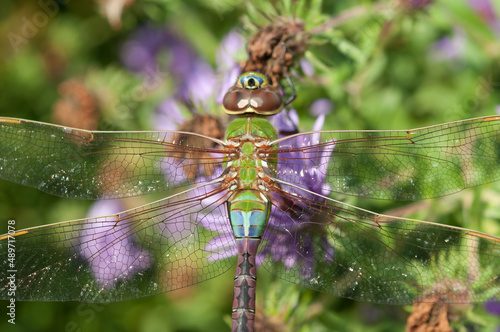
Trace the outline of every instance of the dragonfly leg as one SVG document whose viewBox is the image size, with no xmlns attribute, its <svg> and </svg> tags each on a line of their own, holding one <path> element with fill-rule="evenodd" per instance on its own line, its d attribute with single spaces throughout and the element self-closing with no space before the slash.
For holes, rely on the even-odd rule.
<svg viewBox="0 0 500 332">
<path fill-rule="evenodd" d="M 284 56 L 286 52 L 286 46 L 285 42 L 282 42 L 283 53 L 281 55 L 278 63 L 281 68 L 281 69 L 286 80 L 292 91 L 292 95 L 284 101 L 284 107 L 288 106 L 289 104 L 295 100 L 297 96 L 295 88 L 293 83 L 288 73 L 288 72 L 283 65 L 283 62 Z"/>
</svg>

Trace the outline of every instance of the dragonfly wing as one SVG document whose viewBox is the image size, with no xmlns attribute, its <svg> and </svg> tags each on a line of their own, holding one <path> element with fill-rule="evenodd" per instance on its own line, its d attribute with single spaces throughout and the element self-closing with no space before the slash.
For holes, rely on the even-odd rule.
<svg viewBox="0 0 500 332">
<path fill-rule="evenodd" d="M 466 188 L 500 180 L 500 115 L 448 123 L 419 129 L 403 131 L 325 131 L 299 134 L 275 141 L 279 147 L 277 151 L 278 164 L 273 172 L 273 176 L 283 181 L 299 184 L 304 182 L 321 183 L 324 190 L 370 198 L 397 200 L 415 200 L 442 196 L 457 192 Z"/>
<path fill-rule="evenodd" d="M 228 270 L 235 261 L 226 259 L 211 261 L 207 258 L 211 253 L 205 248 L 209 240 L 220 233 L 230 234 L 224 240 L 234 247 L 234 240 L 231 236 L 225 204 L 227 193 L 212 185 L 206 185 L 185 191 L 154 203 L 113 215 L 72 221 L 27 229 L 0 237 L 0 252 L 2 259 L 2 269 L 0 273 L 0 299 L 10 299 L 11 284 L 16 286 L 15 299 L 20 300 L 45 301 L 63 301 L 74 300 L 88 302 L 110 302 L 128 300 L 174 290 L 218 276 Z M 200 225 L 208 222 L 214 225 L 210 231 Z M 228 258 L 232 255 L 218 251 L 219 258 Z"/>
<path fill-rule="evenodd" d="M 469 230 L 427 222 L 381 215 L 361 209 L 309 192 L 298 190 L 292 195 L 276 187 L 270 194 L 274 197 L 271 215 L 259 254 L 263 266 L 271 273 L 285 280 L 319 291 L 346 298 L 384 304 L 409 304 L 415 302 L 430 302 L 437 299 L 444 302 L 457 303 L 484 302 L 492 299 L 500 302 L 500 238 Z"/>
<path fill-rule="evenodd" d="M 18 119 L 0 118 L 0 178 L 38 189 L 48 193 L 64 197 L 88 199 L 128 197 L 162 191 L 217 178 L 222 172 L 221 166 L 224 155 L 222 141 L 197 134 L 178 132 L 107 132 L 89 131 Z"/>
</svg>

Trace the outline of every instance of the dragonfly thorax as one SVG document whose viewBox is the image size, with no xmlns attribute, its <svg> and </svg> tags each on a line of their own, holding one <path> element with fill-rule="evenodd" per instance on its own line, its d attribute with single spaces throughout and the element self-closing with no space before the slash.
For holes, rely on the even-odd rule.
<svg viewBox="0 0 500 332">
<path fill-rule="evenodd" d="M 267 159 L 270 154 L 260 151 L 265 143 L 260 139 L 255 140 L 247 139 L 240 142 L 233 142 L 233 148 L 236 144 L 236 149 L 232 152 L 226 166 L 230 167 L 229 172 L 227 172 L 225 180 L 229 185 L 230 190 L 258 190 L 260 191 L 265 190 L 265 184 L 270 181 L 265 171 L 268 166 Z"/>
<path fill-rule="evenodd" d="M 276 158 L 271 158 L 275 148 L 271 141 L 277 139 L 277 132 L 267 119 L 263 118 L 249 118 L 237 118 L 228 126 L 226 134 L 226 146 L 230 152 L 226 156 L 224 168 L 229 168 L 230 170 L 226 175 L 225 182 L 231 184 L 228 186 L 232 191 L 239 190 L 252 190 L 265 191 L 266 183 L 271 183 L 266 171 L 270 167 L 276 167 Z"/>
</svg>

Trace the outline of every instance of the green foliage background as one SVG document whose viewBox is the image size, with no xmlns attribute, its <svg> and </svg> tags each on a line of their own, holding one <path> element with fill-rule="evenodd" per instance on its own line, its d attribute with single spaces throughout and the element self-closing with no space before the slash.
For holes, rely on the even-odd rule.
<svg viewBox="0 0 500 332">
<path fill-rule="evenodd" d="M 141 78 L 131 73 L 120 63 L 119 54 L 122 45 L 139 26 L 148 23 L 173 29 L 210 63 L 215 65 L 215 54 L 223 37 L 236 26 L 247 39 L 256 31 L 253 23 L 264 25 L 277 15 L 292 16 L 303 19 L 307 31 L 349 12 L 348 19 L 335 27 L 313 35 L 305 56 L 314 66 L 315 74 L 311 77 L 296 75 L 297 100 L 293 104 L 300 114 L 302 130 L 310 130 L 315 120 L 308 107 L 318 98 L 329 98 L 336 107 L 328 116 L 323 129 L 407 129 L 493 114 L 500 103 L 500 36 L 464 1 L 446 0 L 436 1 L 423 10 L 407 11 L 394 7 L 395 2 L 373 1 L 287 1 L 281 2 L 253 1 L 249 6 L 242 1 L 217 0 L 212 2 L 171 0 L 137 1 L 123 11 L 121 30 L 112 29 L 97 3 L 69 1 L 43 24 L 38 24 L 33 35 L 19 44 L 12 42 L 12 35 L 23 36 L 27 22 L 36 23 L 36 14 L 44 9 L 36 1 L 2 1 L 0 23 L 0 115 L 50 122 L 53 106 L 59 98 L 58 85 L 68 78 L 80 78 L 98 98 L 101 115 L 101 128 L 119 130 L 152 130 L 152 115 L 158 103 L 168 95 L 179 82 L 168 77 L 159 88 L 140 100 L 133 100 L 134 89 L 141 85 Z M 74 303 L 17 303 L 16 325 L 8 324 L 6 315 L 0 316 L 0 331 L 218 331 L 229 330 L 233 274 L 227 273 L 220 277 L 173 293 L 125 302 L 101 305 Z M 351 301 L 313 292 L 279 280 L 262 270 L 259 274 L 258 306 L 270 321 L 295 331 L 402 331 L 410 308 L 378 305 Z M 432 201 L 425 205 L 413 204 L 414 211 L 405 217 L 447 223 L 500 236 L 500 183 L 493 183 L 482 187 Z M 18 229 L 84 217 L 91 202 L 63 199 L 0 180 L 0 232 L 5 233 L 7 220 L 14 219 Z M 491 331 L 500 324 L 499 318 L 486 313 L 482 304 L 465 308 L 455 328 Z M 463 35 L 463 49 L 455 60 L 437 61 L 432 55 L 432 45 L 440 39 L 458 33 Z M 408 206 L 409 203 L 361 200 L 344 196 L 346 202 L 378 212 Z M 492 2 L 500 17 L 500 1 Z M 57 55 L 55 63 L 48 65 L 52 53 Z M 0 313 L 4 313 L 6 302 L 2 301 Z M 347 11 L 353 8 L 361 9 L 357 14 Z M 116 104 L 128 106 L 116 111 Z"/>
</svg>

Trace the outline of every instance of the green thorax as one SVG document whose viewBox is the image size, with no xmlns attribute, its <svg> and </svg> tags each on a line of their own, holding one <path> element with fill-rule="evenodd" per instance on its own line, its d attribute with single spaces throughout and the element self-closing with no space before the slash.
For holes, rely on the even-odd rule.
<svg viewBox="0 0 500 332">
<path fill-rule="evenodd" d="M 226 139 L 236 138 L 241 137 L 247 135 L 260 138 L 265 138 L 271 141 L 277 139 L 277 134 L 276 130 L 272 125 L 266 118 L 260 117 L 249 117 L 240 117 L 233 120 L 229 125 L 226 132 Z"/>
<path fill-rule="evenodd" d="M 271 158 L 272 162 L 271 165 L 267 164 L 266 158 L 261 157 L 257 150 L 257 146 L 263 142 L 270 142 L 278 137 L 276 130 L 267 119 L 258 117 L 242 117 L 234 120 L 228 127 L 226 134 L 226 139 L 240 142 L 239 151 L 239 157 L 231 162 L 231 166 L 239 173 L 238 176 L 243 187 L 251 188 L 258 175 L 258 171 L 264 167 L 275 166 L 275 162 L 276 158 Z"/>
</svg>

